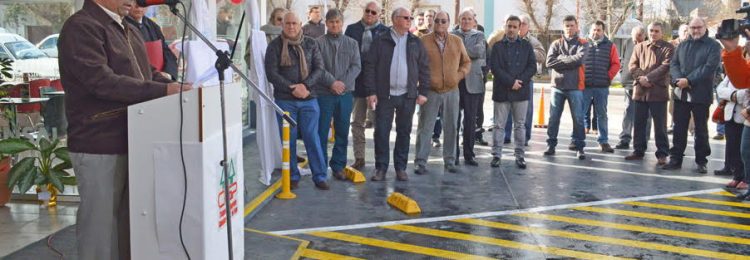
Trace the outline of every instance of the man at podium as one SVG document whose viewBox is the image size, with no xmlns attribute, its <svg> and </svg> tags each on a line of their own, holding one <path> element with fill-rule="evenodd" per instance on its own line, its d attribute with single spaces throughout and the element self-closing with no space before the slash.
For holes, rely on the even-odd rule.
<svg viewBox="0 0 750 260">
<path fill-rule="evenodd" d="M 68 146 L 78 184 L 80 203 L 77 215 L 77 233 L 78 255 L 80 259 L 130 259 L 128 173 L 127 106 L 179 92 L 181 88 L 187 90 L 193 87 L 189 84 L 173 83 L 150 66 L 139 29 L 122 20 L 134 6 L 133 0 L 86 0 L 82 8 L 66 21 L 61 31 L 58 46 L 62 50 L 59 61 L 61 79 L 66 91 L 66 114 L 68 122 Z"/>
<path fill-rule="evenodd" d="M 320 110 L 313 86 L 323 83 L 324 67 L 322 56 L 315 40 L 303 35 L 299 19 L 295 13 L 289 12 L 284 15 L 282 35 L 273 40 L 268 46 L 265 58 L 265 67 L 268 80 L 274 85 L 274 101 L 298 123 L 297 127 L 290 128 L 290 144 L 291 188 L 295 190 L 301 177 L 297 166 L 296 149 L 296 143 L 298 130 L 302 136 L 309 160 L 309 165 L 312 172 L 312 177 L 316 187 L 322 190 L 328 190 L 326 165 L 318 133 Z M 282 118 L 278 116 L 278 120 L 281 129 Z"/>
</svg>

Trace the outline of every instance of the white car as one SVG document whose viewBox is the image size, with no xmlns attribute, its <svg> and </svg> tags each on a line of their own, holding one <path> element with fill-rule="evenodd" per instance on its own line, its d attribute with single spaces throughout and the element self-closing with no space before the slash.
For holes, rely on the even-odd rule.
<svg viewBox="0 0 750 260">
<path fill-rule="evenodd" d="M 32 73 L 42 77 L 51 77 L 55 78 L 59 77 L 58 58 L 51 58 L 27 40 L 19 35 L 10 33 L 0 33 L 0 58 L 7 58 L 13 60 L 13 73 L 16 78 L 23 73 Z"/>
<path fill-rule="evenodd" d="M 59 57 L 58 56 L 57 42 L 59 37 L 59 34 L 53 34 L 48 36 L 38 43 L 36 46 L 38 48 L 45 53 L 50 57 L 55 58 Z"/>
</svg>

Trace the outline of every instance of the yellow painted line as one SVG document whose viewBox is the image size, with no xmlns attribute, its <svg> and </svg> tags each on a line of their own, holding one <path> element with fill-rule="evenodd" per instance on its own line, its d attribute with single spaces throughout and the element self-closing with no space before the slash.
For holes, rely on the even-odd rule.
<svg viewBox="0 0 750 260">
<path fill-rule="evenodd" d="M 273 195 L 275 192 L 281 188 L 281 179 L 280 179 L 270 186 L 262 193 L 256 197 L 251 201 L 247 204 L 245 206 L 244 213 L 244 217 L 246 217 L 252 212 L 262 203 L 269 197 Z"/>
<path fill-rule="evenodd" d="M 716 241 L 720 242 L 741 244 L 750 245 L 750 239 L 735 237 L 681 231 L 658 228 L 616 223 L 589 219 L 574 218 L 562 216 L 532 213 L 516 214 L 518 216 L 543 220 L 547 220 L 581 225 L 601 227 L 615 229 L 639 232 L 656 234 L 679 237 Z"/>
<path fill-rule="evenodd" d="M 306 250 L 310 243 L 309 241 L 296 238 L 292 237 L 273 234 L 270 233 L 248 228 L 243 229 L 247 232 L 251 232 L 269 236 L 276 237 L 284 239 L 296 241 L 300 243 L 297 248 L 294 255 L 289 259 L 293 260 L 296 260 L 300 258 L 305 250 Z"/>
<path fill-rule="evenodd" d="M 670 245 L 632 240 L 609 237 L 584 234 L 580 233 L 534 227 L 527 227 L 497 222 L 475 219 L 461 219 L 452 221 L 468 224 L 508 230 L 526 233 L 574 239 L 598 243 L 602 243 L 654 250 L 669 252 L 673 253 L 699 256 L 711 258 L 724 259 L 750 259 L 750 257 L 741 255 L 718 252 L 698 249 L 674 246 Z"/>
<path fill-rule="evenodd" d="M 361 258 L 352 257 L 348 256 L 342 255 L 311 249 L 307 249 L 305 250 L 304 250 L 301 256 L 307 258 L 322 260 L 336 259 L 339 260 L 361 260 Z"/>
<path fill-rule="evenodd" d="M 718 195 L 730 197 L 736 197 L 736 195 L 730 192 L 724 191 L 718 191 L 720 192 L 710 193 L 710 195 Z"/>
<path fill-rule="evenodd" d="M 717 205 L 730 206 L 735 207 L 750 208 L 750 203 L 733 202 L 727 201 L 709 199 L 705 199 L 689 197 L 672 197 L 668 199 L 676 200 L 693 202 L 709 204 Z"/>
<path fill-rule="evenodd" d="M 623 202 L 622 204 L 644 207 L 660 209 L 680 211 L 696 213 L 715 215 L 724 216 L 744 218 L 750 218 L 750 214 L 737 212 L 717 210 L 698 208 L 672 205 L 662 204 L 643 202 Z"/>
<path fill-rule="evenodd" d="M 750 231 L 750 225 L 737 224 L 733 223 L 715 221 L 696 219 L 656 214 L 633 211 L 606 208 L 592 207 L 577 207 L 573 210 L 593 212 L 605 214 L 627 216 L 648 219 L 658 220 L 682 223 L 696 225 L 708 226 L 722 228 Z"/>
<path fill-rule="evenodd" d="M 335 232 L 313 232 L 305 234 L 329 239 L 333 239 L 353 243 L 377 247 L 424 255 L 449 259 L 493 259 L 493 258 L 445 250 L 408 244 L 394 242 L 364 237 Z"/>
<path fill-rule="evenodd" d="M 510 248 L 539 252 L 580 259 L 628 259 L 598 254 L 584 252 L 559 248 L 542 246 L 522 243 L 513 241 L 494 238 L 467 234 L 463 233 L 448 231 L 412 226 L 404 225 L 392 225 L 390 226 L 382 226 L 381 228 L 426 235 L 451 239 L 455 239 L 468 241 Z"/>
</svg>

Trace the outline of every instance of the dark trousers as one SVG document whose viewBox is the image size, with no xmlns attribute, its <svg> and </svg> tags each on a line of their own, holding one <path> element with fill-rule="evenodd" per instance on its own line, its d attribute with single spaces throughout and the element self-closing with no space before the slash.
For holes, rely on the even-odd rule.
<svg viewBox="0 0 750 260">
<path fill-rule="evenodd" d="M 634 132 L 633 140 L 634 148 L 634 154 L 644 155 L 647 147 L 649 125 L 653 125 L 656 145 L 657 149 L 655 154 L 657 158 L 662 158 L 668 156 L 669 144 L 666 126 L 667 102 L 650 102 L 634 101 L 635 111 L 633 132 Z M 653 124 L 649 124 L 649 119 L 653 119 Z"/>
<path fill-rule="evenodd" d="M 741 148 L 740 150 L 743 163 L 750 165 L 750 127 L 744 126 L 742 133 L 741 140 Z M 750 183 L 750 167 L 745 167 L 743 173 L 744 182 Z"/>
<path fill-rule="evenodd" d="M 532 89 L 530 92 L 528 101 L 529 101 L 527 108 L 526 119 L 524 124 L 526 132 L 525 137 L 525 142 L 528 143 L 531 138 L 533 115 L 533 98 L 534 94 L 533 89 L 533 81 L 528 85 Z M 512 113 L 509 113 L 506 123 L 505 128 L 505 133 L 504 141 L 507 143 L 511 141 L 512 131 L 512 126 L 514 121 L 513 118 Z"/>
<path fill-rule="evenodd" d="M 691 113 L 693 117 L 695 127 L 694 144 L 696 157 L 695 162 L 700 165 L 705 165 L 707 162 L 707 158 L 711 153 L 708 138 L 707 124 L 709 112 L 709 104 L 702 104 L 685 102 L 678 100 L 674 100 L 674 109 L 673 116 L 674 120 L 673 137 L 673 145 L 670 151 L 671 160 L 676 160 L 682 162 L 687 144 L 687 136 Z"/>
<path fill-rule="evenodd" d="M 471 94 L 466 90 L 465 81 L 462 80 L 459 84 L 460 96 L 460 107 L 463 111 L 463 152 L 465 160 L 470 160 L 475 157 L 474 146 L 476 131 L 474 131 L 476 125 L 477 115 L 481 101 L 484 97 L 484 94 Z"/>
<path fill-rule="evenodd" d="M 477 95 L 480 95 L 480 98 L 478 100 L 476 115 L 476 128 L 477 134 L 482 134 L 484 131 L 483 126 L 484 118 L 483 105 L 485 98 L 485 92 L 482 93 Z"/>
<path fill-rule="evenodd" d="M 734 172 L 734 180 L 744 180 L 744 169 L 742 159 L 740 155 L 741 142 L 744 125 L 737 123 L 731 120 L 724 123 L 724 127 L 726 140 L 725 153 L 725 160 L 724 167 Z"/>
<path fill-rule="evenodd" d="M 406 169 L 410 145 L 410 134 L 412 130 L 412 123 L 416 105 L 416 98 L 407 98 L 406 94 L 399 96 L 392 96 L 388 99 L 378 99 L 376 110 L 376 114 L 374 138 L 376 159 L 376 170 L 387 171 L 389 163 L 390 139 L 390 134 L 393 124 L 395 113 L 396 131 L 397 136 L 393 152 L 394 168 L 398 171 L 403 171 Z"/>
<path fill-rule="evenodd" d="M 441 135 L 442 131 L 442 122 L 441 124 L 442 118 L 442 108 L 440 108 L 437 119 L 434 126 L 432 138 L 435 139 L 439 139 Z"/>
</svg>

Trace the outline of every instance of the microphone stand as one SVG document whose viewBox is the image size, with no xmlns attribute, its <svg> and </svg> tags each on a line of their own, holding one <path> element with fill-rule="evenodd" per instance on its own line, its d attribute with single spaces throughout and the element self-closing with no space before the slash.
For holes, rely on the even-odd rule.
<svg viewBox="0 0 750 260">
<path fill-rule="evenodd" d="M 222 132 L 223 146 L 223 159 L 220 163 L 223 168 L 223 173 L 225 208 L 227 216 L 227 225 L 228 259 L 233 260 L 233 254 L 232 225 L 232 219 L 229 190 L 228 166 L 227 138 L 226 119 L 224 73 L 226 69 L 230 68 L 235 72 L 265 100 L 272 105 L 276 112 L 293 127 L 298 124 L 277 105 L 263 92 L 259 89 L 257 85 L 253 82 L 238 68 L 233 64 L 228 52 L 219 50 L 201 33 L 191 24 L 187 20 L 178 10 L 175 3 L 169 5 L 171 12 L 176 16 L 217 55 L 217 59 L 215 65 L 218 75 L 220 88 Z"/>
</svg>

